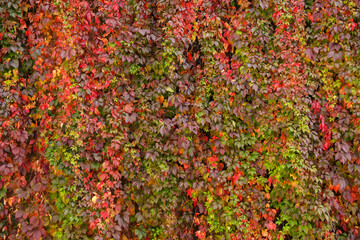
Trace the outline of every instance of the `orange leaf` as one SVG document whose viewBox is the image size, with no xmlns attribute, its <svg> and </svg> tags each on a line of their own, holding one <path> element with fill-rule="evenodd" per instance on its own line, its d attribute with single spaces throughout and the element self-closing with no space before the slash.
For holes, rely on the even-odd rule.
<svg viewBox="0 0 360 240">
<path fill-rule="evenodd" d="M 346 86 L 343 86 L 339 91 L 340 95 L 345 95 L 345 92 L 344 87 Z"/>
<path fill-rule="evenodd" d="M 265 196 L 266 199 L 270 199 L 270 194 L 268 193 L 266 193 Z"/>
<path fill-rule="evenodd" d="M 164 99 L 164 97 L 162 95 L 157 97 L 157 101 L 161 104 L 163 103 Z"/>
</svg>

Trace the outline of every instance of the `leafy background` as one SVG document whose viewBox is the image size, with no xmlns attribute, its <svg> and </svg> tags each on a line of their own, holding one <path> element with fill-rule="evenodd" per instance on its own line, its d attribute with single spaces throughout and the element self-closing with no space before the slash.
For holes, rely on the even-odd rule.
<svg viewBox="0 0 360 240">
<path fill-rule="evenodd" d="M 359 185 L 360 165 L 359 151 L 360 123 L 359 93 L 360 87 L 360 2 L 355 0 L 110 0 L 81 1 L 77 0 L 0 0 L 0 238 L 7 239 L 360 239 Z"/>
</svg>

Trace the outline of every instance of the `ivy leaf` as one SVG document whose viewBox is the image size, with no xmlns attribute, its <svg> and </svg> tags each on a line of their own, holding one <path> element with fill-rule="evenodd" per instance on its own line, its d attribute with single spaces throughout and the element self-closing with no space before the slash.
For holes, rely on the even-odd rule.
<svg viewBox="0 0 360 240">
<path fill-rule="evenodd" d="M 17 58 L 16 60 L 12 60 L 10 63 L 10 65 L 17 69 L 19 66 L 19 61 Z"/>
<path fill-rule="evenodd" d="M 138 214 L 137 212 L 135 216 L 138 223 L 140 222 L 144 222 L 144 220 L 145 220 L 140 212 L 138 212 Z"/>
<path fill-rule="evenodd" d="M 124 110 L 126 113 L 131 113 L 133 110 L 131 106 L 129 105 L 125 105 Z"/>
<path fill-rule="evenodd" d="M 166 87 L 166 89 L 169 93 L 170 92 L 174 93 L 175 92 L 172 88 L 168 87 Z"/>
<path fill-rule="evenodd" d="M 33 239 L 38 240 L 42 239 L 41 238 L 41 231 L 40 230 L 36 230 L 33 234 Z"/>
<path fill-rule="evenodd" d="M 135 233 L 137 237 L 138 236 L 139 239 L 142 239 L 146 237 L 146 232 L 142 229 L 135 229 Z"/>
<path fill-rule="evenodd" d="M 107 179 L 108 179 L 109 175 L 108 177 L 108 174 L 104 173 L 100 173 L 99 178 L 102 182 Z"/>
</svg>

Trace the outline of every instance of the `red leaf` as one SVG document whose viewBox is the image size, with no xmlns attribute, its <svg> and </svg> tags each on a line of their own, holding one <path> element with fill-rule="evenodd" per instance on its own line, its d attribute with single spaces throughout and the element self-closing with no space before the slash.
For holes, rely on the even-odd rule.
<svg viewBox="0 0 360 240">
<path fill-rule="evenodd" d="M 12 151 L 14 155 L 18 155 L 20 151 L 20 148 L 14 145 L 10 146 L 12 147 Z"/>
<path fill-rule="evenodd" d="M 126 113 L 131 113 L 133 110 L 133 108 L 129 105 L 125 105 L 124 110 Z"/>
<path fill-rule="evenodd" d="M 35 240 L 41 239 L 41 231 L 40 230 L 36 230 L 33 234 L 32 237 L 33 235 L 33 239 L 37 239 Z"/>
<path fill-rule="evenodd" d="M 191 53 L 188 53 L 187 56 L 187 60 L 191 61 L 192 59 Z"/>
<path fill-rule="evenodd" d="M 216 167 L 217 165 L 218 159 L 216 155 L 212 155 L 214 156 L 209 157 L 209 161 L 211 164 L 211 166 Z"/>
<path fill-rule="evenodd" d="M 197 197 L 196 197 L 192 199 L 194 204 L 194 207 L 196 207 L 198 203 Z"/>
<path fill-rule="evenodd" d="M 204 239 L 206 237 L 206 233 L 202 231 L 198 230 L 200 231 L 196 231 L 196 233 L 195 233 L 199 240 L 200 239 Z"/>
<path fill-rule="evenodd" d="M 89 23 L 91 23 L 91 14 L 89 11 L 86 16 Z"/>
<path fill-rule="evenodd" d="M 110 214 L 105 210 L 103 210 L 100 214 L 101 218 L 106 219 L 110 217 Z"/>
<path fill-rule="evenodd" d="M 268 228 L 266 229 L 272 230 L 276 230 L 276 224 L 271 221 L 267 223 L 264 225 Z"/>
<path fill-rule="evenodd" d="M 22 217 L 23 213 L 23 211 L 22 210 L 18 210 L 17 212 L 16 210 L 15 217 L 18 218 Z"/>
<path fill-rule="evenodd" d="M 108 177 L 109 176 L 105 173 L 101 173 L 99 176 L 99 179 L 102 181 L 106 180 Z"/>
<path fill-rule="evenodd" d="M 193 189 L 189 188 L 187 191 L 187 196 L 191 197 L 191 196 L 194 191 Z"/>
<path fill-rule="evenodd" d="M 94 230 L 95 229 L 97 224 L 96 221 L 92 221 L 94 222 L 90 222 L 89 229 Z"/>
</svg>

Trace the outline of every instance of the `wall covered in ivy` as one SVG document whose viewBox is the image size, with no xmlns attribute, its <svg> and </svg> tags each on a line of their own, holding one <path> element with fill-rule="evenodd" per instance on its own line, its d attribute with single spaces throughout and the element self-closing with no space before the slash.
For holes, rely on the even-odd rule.
<svg viewBox="0 0 360 240">
<path fill-rule="evenodd" d="M 233 239 L 360 239 L 360 97 L 360 0 L 67 0 L 0 0 L 0 239 L 112 239 L 116 240 L 145 239 Z"/>
</svg>

